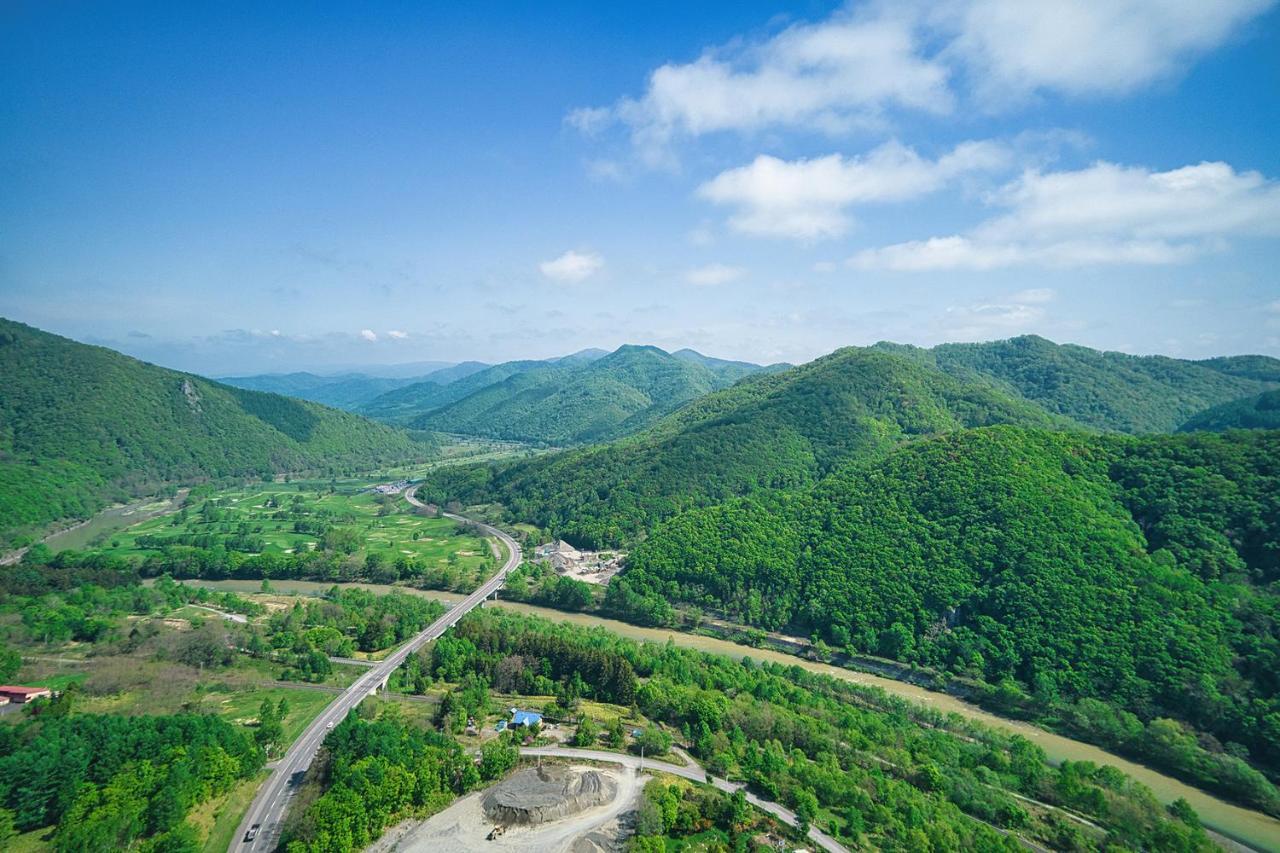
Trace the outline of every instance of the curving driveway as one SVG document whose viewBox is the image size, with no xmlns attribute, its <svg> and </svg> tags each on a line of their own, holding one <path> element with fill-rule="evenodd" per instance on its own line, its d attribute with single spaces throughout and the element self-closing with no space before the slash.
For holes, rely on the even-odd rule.
<svg viewBox="0 0 1280 853">
<path fill-rule="evenodd" d="M 553 747 L 532 747 L 521 749 L 521 756 L 538 756 L 557 757 L 617 764 L 638 770 L 645 769 L 672 774 L 700 783 L 710 784 L 719 789 L 731 793 L 746 787 L 742 784 L 733 782 L 706 774 L 704 770 L 685 754 L 690 763 L 686 766 L 644 759 L 632 755 L 599 750 Z M 795 827 L 799 824 L 794 812 L 775 802 L 763 799 L 744 789 L 745 799 L 754 806 L 774 816 L 787 825 Z M 847 849 L 826 833 L 811 826 L 808 832 L 809 841 L 830 853 L 850 853 Z"/>
</svg>

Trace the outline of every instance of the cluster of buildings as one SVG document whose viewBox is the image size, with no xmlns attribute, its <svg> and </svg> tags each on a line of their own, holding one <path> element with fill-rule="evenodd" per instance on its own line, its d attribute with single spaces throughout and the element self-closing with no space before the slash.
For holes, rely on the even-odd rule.
<svg viewBox="0 0 1280 853">
<path fill-rule="evenodd" d="M 614 552 L 603 552 L 581 551 L 562 539 L 538 546 L 535 550 L 535 559 L 548 561 L 558 573 L 568 575 L 583 581 L 605 584 L 620 570 L 625 554 Z"/>
<path fill-rule="evenodd" d="M 392 483 L 380 484 L 372 487 L 369 491 L 376 494 L 395 494 L 401 492 L 411 484 L 407 479 Z"/>
</svg>

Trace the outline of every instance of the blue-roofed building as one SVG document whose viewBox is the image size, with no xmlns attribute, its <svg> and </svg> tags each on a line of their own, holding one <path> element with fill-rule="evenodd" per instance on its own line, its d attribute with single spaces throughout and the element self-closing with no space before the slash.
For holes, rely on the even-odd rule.
<svg viewBox="0 0 1280 853">
<path fill-rule="evenodd" d="M 511 726 L 516 727 L 537 725 L 541 725 L 542 721 L 542 714 L 531 711 L 514 710 L 512 715 Z"/>
</svg>

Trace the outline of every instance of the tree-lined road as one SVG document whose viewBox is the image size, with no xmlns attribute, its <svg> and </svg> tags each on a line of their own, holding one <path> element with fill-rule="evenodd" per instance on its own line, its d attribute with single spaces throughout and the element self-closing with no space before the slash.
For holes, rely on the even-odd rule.
<svg viewBox="0 0 1280 853">
<path fill-rule="evenodd" d="M 425 644 L 436 639 L 503 585 L 507 574 L 519 564 L 522 558 L 520 546 L 512 537 L 491 526 L 478 523 L 485 533 L 500 540 L 507 549 L 507 558 L 497 573 L 436 621 L 358 679 L 321 713 L 290 747 L 255 797 L 230 846 L 229 853 L 251 853 L 273 851 L 277 845 L 289 802 L 329 731 L 366 697 L 385 685 L 393 671 Z M 404 489 L 403 496 L 416 507 L 426 507 L 413 493 L 414 486 Z M 259 828 L 253 842 L 243 841 L 247 833 L 254 825 Z M 446 513 L 448 517 L 458 521 L 470 521 L 462 517 Z"/>
</svg>

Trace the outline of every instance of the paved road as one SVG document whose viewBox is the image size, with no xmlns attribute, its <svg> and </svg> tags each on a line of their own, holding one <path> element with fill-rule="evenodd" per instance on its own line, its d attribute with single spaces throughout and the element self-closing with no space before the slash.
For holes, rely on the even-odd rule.
<svg viewBox="0 0 1280 853">
<path fill-rule="evenodd" d="M 523 756 L 544 756 L 596 761 L 617 764 L 635 769 L 642 768 L 667 773 L 702 783 L 710 784 L 724 791 L 731 793 L 744 788 L 744 785 L 709 775 L 691 759 L 689 765 L 683 766 L 640 758 L 636 756 L 607 751 L 556 747 L 533 747 L 520 749 Z M 775 802 L 763 799 L 744 789 L 745 797 L 748 802 L 793 827 L 798 826 L 795 813 Z M 808 837 L 811 842 L 830 853 L 850 853 L 847 849 L 830 836 L 814 827 L 809 828 Z"/>
<path fill-rule="evenodd" d="M 367 696 L 376 691 L 405 660 L 425 644 L 437 638 L 502 586 L 507 574 L 521 562 L 521 550 L 515 540 L 501 531 L 487 525 L 481 525 L 486 533 L 499 539 L 508 549 L 508 558 L 497 573 L 476 590 L 454 606 L 443 616 L 364 674 L 323 711 L 290 747 L 251 804 L 229 848 L 229 853 L 268 853 L 276 848 L 288 804 L 329 730 L 340 722 Z M 414 496 L 412 485 L 402 493 L 410 503 L 419 507 L 425 506 Z M 244 842 L 245 833 L 254 825 L 261 825 L 254 842 Z M 445 513 L 460 522 L 467 519 Z"/>
</svg>

